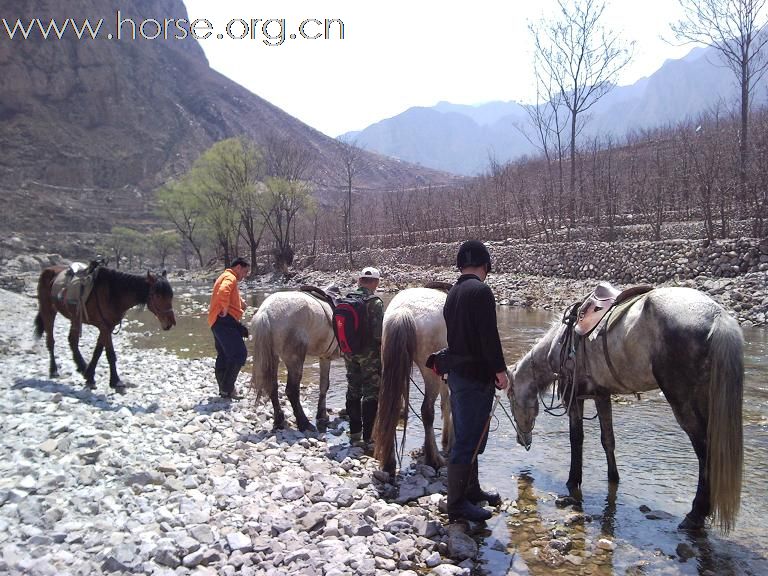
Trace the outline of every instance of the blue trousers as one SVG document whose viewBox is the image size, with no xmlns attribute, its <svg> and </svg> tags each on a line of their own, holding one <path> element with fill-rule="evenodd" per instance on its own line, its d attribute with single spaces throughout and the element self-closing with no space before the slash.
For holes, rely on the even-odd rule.
<svg viewBox="0 0 768 576">
<path fill-rule="evenodd" d="M 247 358 L 247 348 L 241 335 L 237 320 L 233 317 L 228 315 L 224 317 L 219 317 L 211 328 L 214 338 L 217 355 L 215 367 L 216 371 L 226 370 L 228 365 L 236 365 L 241 368 L 245 363 Z"/>
<path fill-rule="evenodd" d="M 471 464 L 474 453 L 478 448 L 478 454 L 483 453 L 486 445 L 488 435 L 486 427 L 493 404 L 495 387 L 491 382 L 484 382 L 467 378 L 455 373 L 451 372 L 448 377 L 454 432 L 454 443 L 450 456 L 450 464 Z"/>
</svg>

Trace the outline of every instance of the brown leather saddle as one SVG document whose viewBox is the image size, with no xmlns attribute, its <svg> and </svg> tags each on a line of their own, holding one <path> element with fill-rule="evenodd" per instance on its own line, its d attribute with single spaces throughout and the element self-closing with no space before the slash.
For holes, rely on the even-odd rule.
<svg viewBox="0 0 768 576">
<path fill-rule="evenodd" d="M 631 298 L 646 293 L 654 288 L 649 285 L 640 285 L 631 287 L 624 290 L 618 290 L 608 282 L 600 282 L 589 296 L 584 300 L 577 313 L 577 319 L 574 331 L 580 336 L 586 336 L 598 325 L 612 307 L 616 306 Z"/>
</svg>

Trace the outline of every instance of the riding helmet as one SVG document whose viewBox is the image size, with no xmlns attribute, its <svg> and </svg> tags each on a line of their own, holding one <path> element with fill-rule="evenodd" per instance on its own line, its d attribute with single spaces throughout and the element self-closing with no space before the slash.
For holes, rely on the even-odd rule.
<svg viewBox="0 0 768 576">
<path fill-rule="evenodd" d="M 491 259 L 490 254 L 486 246 L 481 242 L 477 240 L 469 240 L 462 243 L 457 254 L 457 268 L 462 269 L 471 266 L 477 266 L 486 265 L 489 273 L 491 270 Z"/>
</svg>

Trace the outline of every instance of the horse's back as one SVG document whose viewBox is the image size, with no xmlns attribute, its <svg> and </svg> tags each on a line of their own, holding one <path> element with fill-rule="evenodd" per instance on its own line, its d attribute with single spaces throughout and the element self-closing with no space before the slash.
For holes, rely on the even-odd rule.
<svg viewBox="0 0 768 576">
<path fill-rule="evenodd" d="M 273 293 L 265 299 L 259 308 L 252 322 L 252 327 L 268 326 L 276 351 L 282 356 L 282 352 L 304 346 L 307 354 L 314 356 L 323 356 L 333 354 L 335 350 L 330 307 L 305 292 L 293 291 Z"/>
<path fill-rule="evenodd" d="M 446 298 L 446 293 L 435 289 L 418 287 L 402 290 L 394 297 L 385 311 L 384 320 L 384 331 L 385 337 L 390 324 L 396 321 L 397 317 L 404 312 L 409 314 L 414 322 L 417 334 L 417 356 L 421 362 L 431 353 L 447 346 L 447 331 L 442 311 Z"/>
</svg>

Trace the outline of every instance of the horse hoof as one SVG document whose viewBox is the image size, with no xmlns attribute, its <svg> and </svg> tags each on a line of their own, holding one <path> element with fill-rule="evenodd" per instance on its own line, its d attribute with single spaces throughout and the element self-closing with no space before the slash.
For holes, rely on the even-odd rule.
<svg viewBox="0 0 768 576">
<path fill-rule="evenodd" d="M 329 421 L 327 420 L 317 420 L 317 431 L 321 433 L 325 433 L 327 430 L 328 425 Z"/>
<path fill-rule="evenodd" d="M 689 513 L 678 526 L 678 530 L 693 531 L 700 531 L 704 529 L 704 520 L 702 519 L 698 520 L 693 518 Z"/>
<path fill-rule="evenodd" d="M 96 389 L 96 385 L 95 381 L 86 381 L 85 384 L 86 387 L 91 390 L 95 390 Z"/>
<path fill-rule="evenodd" d="M 317 428 L 309 422 L 305 422 L 307 423 L 304 423 L 299 426 L 299 430 L 302 432 L 306 432 L 317 433 Z"/>
<path fill-rule="evenodd" d="M 56 372 L 52 372 L 49 374 L 49 378 L 54 379 L 56 379 L 60 377 L 58 371 L 54 371 Z"/>
</svg>

